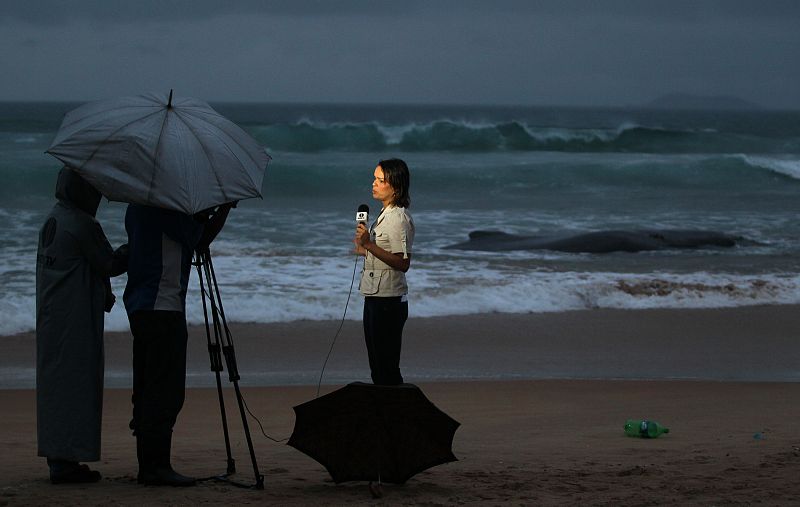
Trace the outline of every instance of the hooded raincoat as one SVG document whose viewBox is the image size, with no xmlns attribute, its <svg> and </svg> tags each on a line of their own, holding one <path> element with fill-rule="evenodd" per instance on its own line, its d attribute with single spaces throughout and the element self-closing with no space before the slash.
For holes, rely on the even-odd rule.
<svg viewBox="0 0 800 507">
<path fill-rule="evenodd" d="M 36 276 L 37 411 L 38 454 L 47 458 L 74 461 L 97 461 L 100 457 L 100 445 L 104 365 L 103 339 L 105 307 L 110 310 L 113 299 L 107 277 L 124 273 L 127 260 L 122 250 L 113 251 L 100 225 L 94 217 L 101 198 L 96 190 L 70 169 L 64 167 L 59 174 L 56 191 L 58 201 L 47 218 L 39 234 Z"/>
</svg>

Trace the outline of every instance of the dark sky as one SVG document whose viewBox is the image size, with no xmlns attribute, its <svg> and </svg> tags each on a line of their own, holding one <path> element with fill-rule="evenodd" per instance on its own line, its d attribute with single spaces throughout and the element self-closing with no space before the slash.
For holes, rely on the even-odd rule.
<svg viewBox="0 0 800 507">
<path fill-rule="evenodd" d="M 88 100 L 174 88 L 176 92 L 212 101 L 438 103 L 560 105 L 637 105 L 668 93 L 735 96 L 772 108 L 800 108 L 800 1 L 676 0 L 586 1 L 422 0 L 223 0 L 1 0 L 0 5 L 0 100 Z"/>
</svg>

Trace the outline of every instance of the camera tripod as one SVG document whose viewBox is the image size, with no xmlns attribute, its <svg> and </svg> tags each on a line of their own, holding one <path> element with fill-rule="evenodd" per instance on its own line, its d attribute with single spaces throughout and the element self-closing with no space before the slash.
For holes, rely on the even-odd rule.
<svg viewBox="0 0 800 507">
<path fill-rule="evenodd" d="M 198 270 L 211 369 L 215 374 L 227 456 L 227 470 L 225 474 L 208 478 L 223 481 L 239 487 L 264 489 L 264 477 L 259 471 L 245 411 L 245 406 L 238 383 L 240 379 L 231 334 L 226 321 L 219 290 L 209 250 L 196 250 L 194 264 Z M 236 473 L 235 461 L 232 456 L 228 425 L 222 388 L 221 373 L 223 369 L 222 357 L 224 354 L 229 380 L 233 385 L 251 458 L 256 483 L 252 485 L 240 483 L 230 479 L 230 475 Z M 209 322 L 209 308 L 211 317 Z"/>
</svg>

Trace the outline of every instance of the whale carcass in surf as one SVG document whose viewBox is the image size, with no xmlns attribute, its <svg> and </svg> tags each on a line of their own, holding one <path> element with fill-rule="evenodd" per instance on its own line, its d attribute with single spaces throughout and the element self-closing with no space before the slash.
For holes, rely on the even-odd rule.
<svg viewBox="0 0 800 507">
<path fill-rule="evenodd" d="M 713 247 L 732 247 L 746 242 L 753 243 L 741 237 L 713 231 L 693 230 L 635 230 L 631 231 L 615 230 L 546 236 L 527 236 L 510 234 L 499 231 L 487 231 L 477 230 L 469 233 L 469 240 L 464 242 L 444 247 L 448 249 L 487 251 L 539 250 L 549 250 L 574 253 L 591 253 L 634 252 L 673 249 L 695 249 Z"/>
</svg>

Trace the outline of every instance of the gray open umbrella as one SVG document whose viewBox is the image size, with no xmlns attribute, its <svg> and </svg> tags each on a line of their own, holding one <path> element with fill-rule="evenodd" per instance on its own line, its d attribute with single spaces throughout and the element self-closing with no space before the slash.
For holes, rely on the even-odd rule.
<svg viewBox="0 0 800 507">
<path fill-rule="evenodd" d="M 188 97 L 174 98 L 171 90 L 168 95 L 155 93 L 93 102 L 81 106 L 67 113 L 53 143 L 46 151 L 74 169 L 110 200 L 133 203 L 176 210 L 191 214 L 220 204 L 260 196 L 264 173 L 270 157 L 254 138 L 202 101 Z"/>
</svg>

